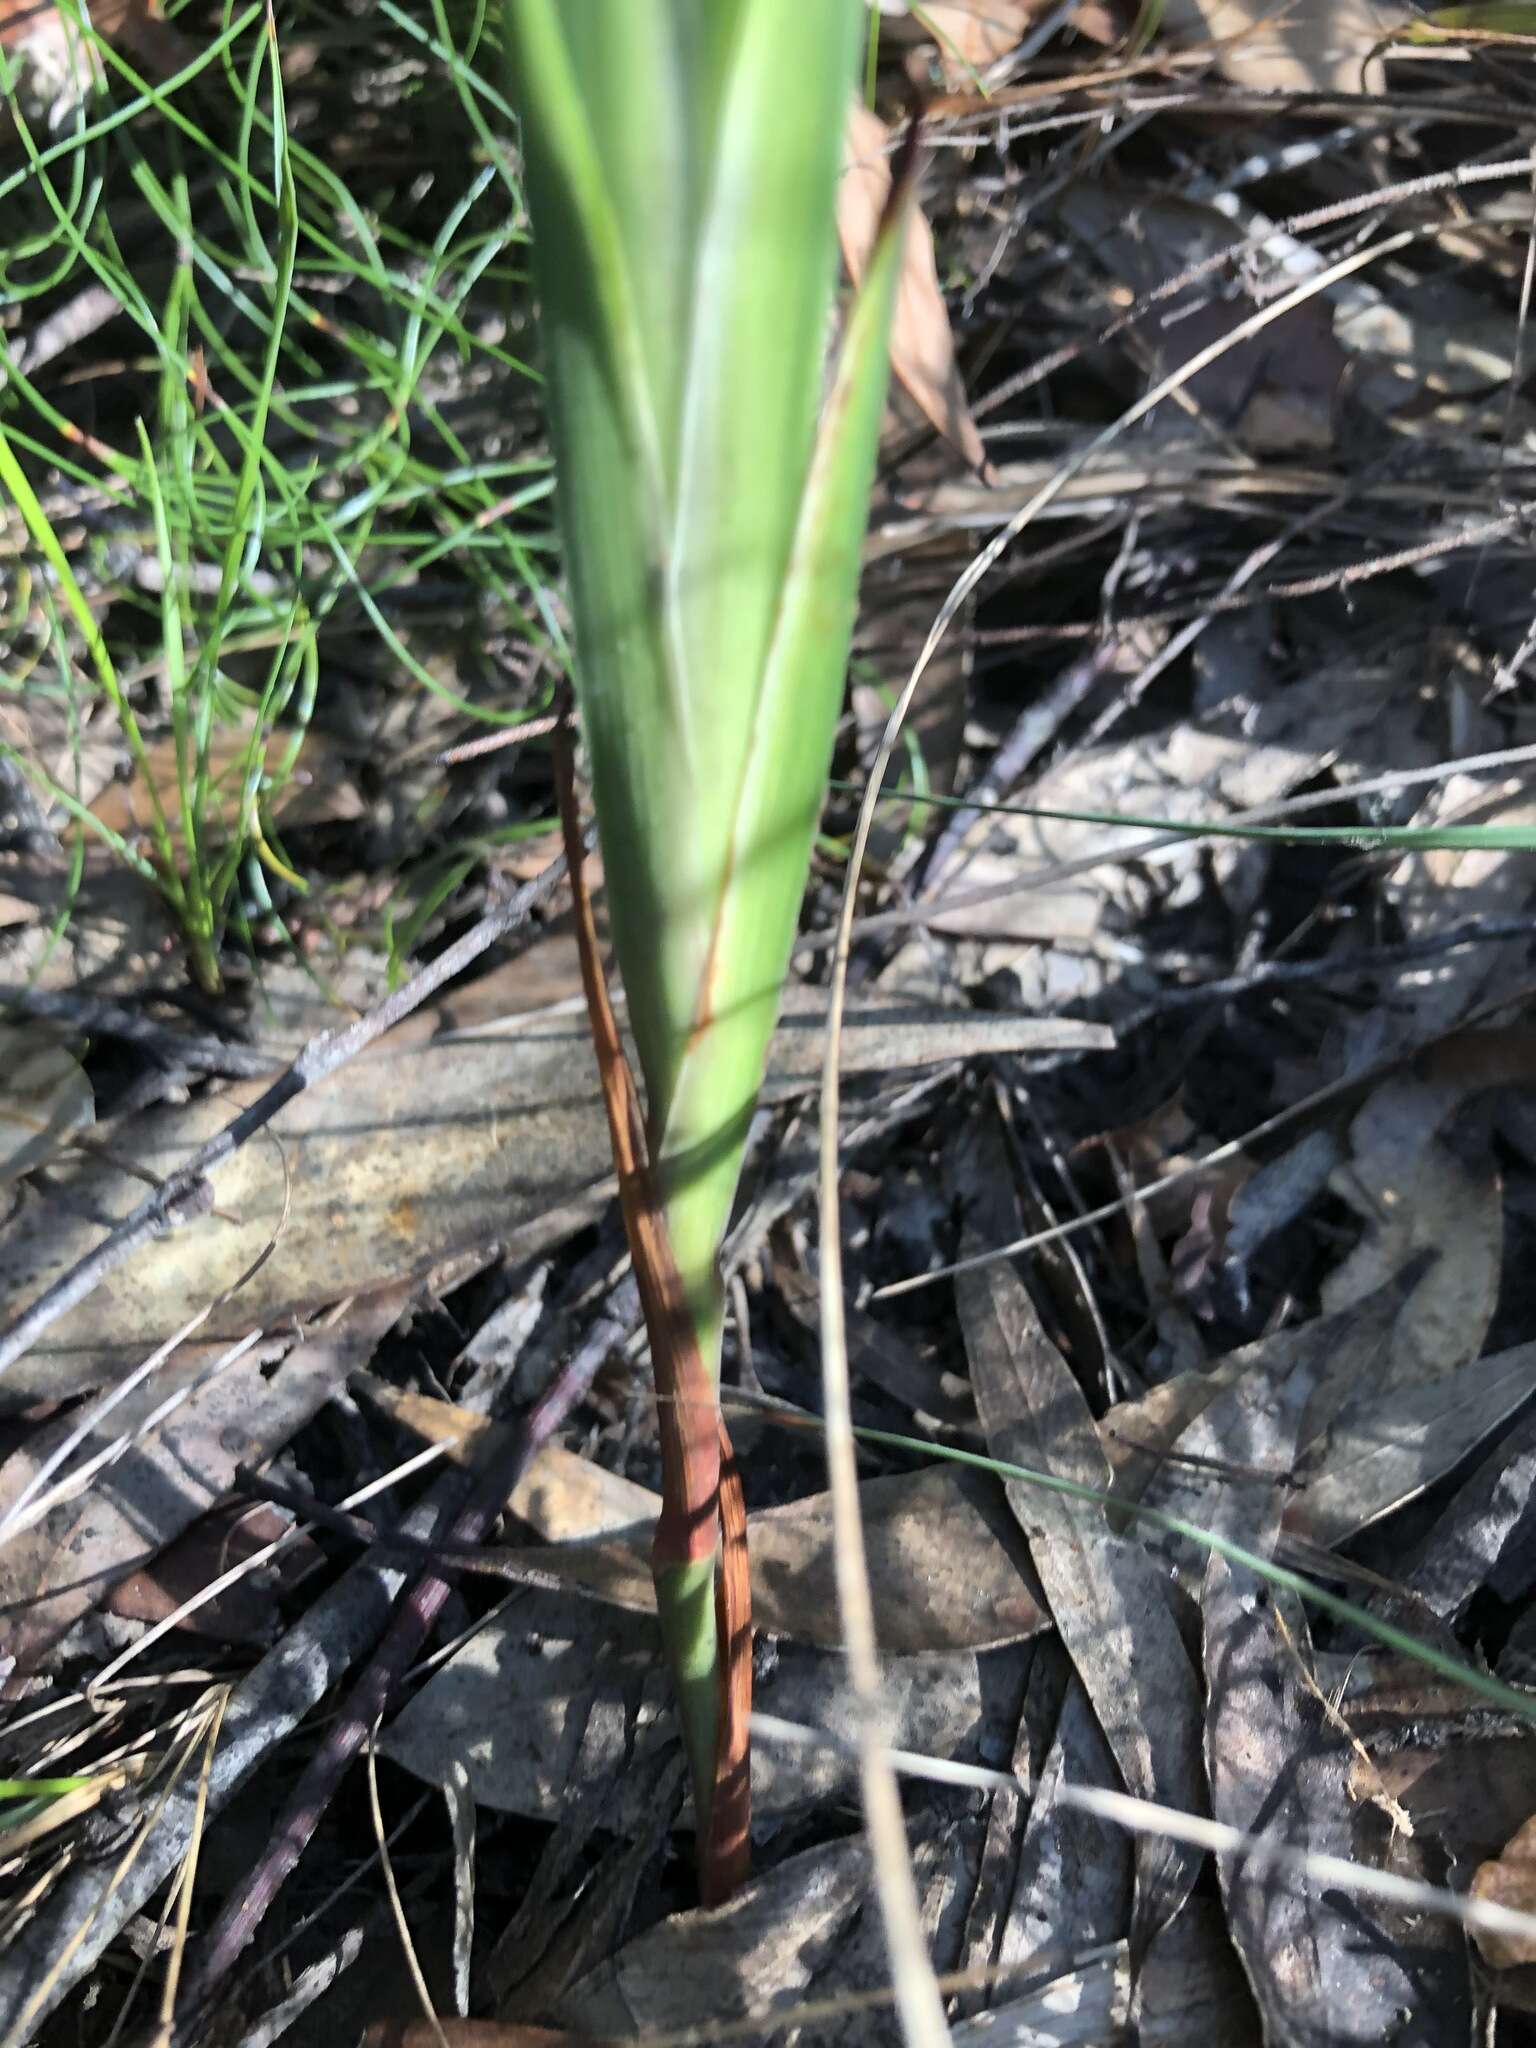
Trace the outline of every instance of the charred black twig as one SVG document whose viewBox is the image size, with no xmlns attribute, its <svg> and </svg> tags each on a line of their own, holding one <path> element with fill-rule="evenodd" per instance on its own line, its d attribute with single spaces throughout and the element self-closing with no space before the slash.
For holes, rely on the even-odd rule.
<svg viewBox="0 0 1536 2048">
<path fill-rule="evenodd" d="M 86 995 L 14 984 L 0 986 L 0 1012 L 59 1024 L 71 1030 L 113 1038 L 133 1047 L 161 1067 L 178 1068 L 194 1073 L 244 1078 L 270 1072 L 281 1062 L 278 1057 L 254 1047 L 225 1042 L 212 1036 L 182 1034 L 118 1003 Z"/>
<path fill-rule="evenodd" d="M 1377 974 L 1478 945 L 1536 940 L 1536 919 L 1528 916 L 1486 917 L 1463 921 L 1440 932 L 1427 934 L 1349 955 L 1334 955 L 1317 959 L 1259 961 L 1245 971 L 1196 985 L 1165 989 L 1117 1026 L 1123 1035 L 1174 1009 L 1185 1009 L 1210 1003 L 1232 1001 L 1275 987 L 1292 987 Z"/>
<path fill-rule="evenodd" d="M 435 1567 L 423 1570 L 398 1601 L 384 1637 L 301 1776 L 277 1824 L 267 1850 L 241 1890 L 230 1899 L 202 1943 L 197 1967 L 184 1993 L 169 2048 L 187 2048 L 200 2036 L 226 1988 L 229 1971 L 254 1935 L 316 1829 L 347 1766 L 387 1708 L 435 1622 L 449 1591 L 450 1575 Z M 463 1489 L 441 1510 L 442 1544 L 452 1555 L 477 1545 L 529 1463 L 587 1389 L 613 1342 L 613 1327 L 606 1317 L 599 1322 L 561 1373 L 529 1411 L 511 1441 L 504 1443 L 478 1473 L 465 1475 Z"/>
</svg>

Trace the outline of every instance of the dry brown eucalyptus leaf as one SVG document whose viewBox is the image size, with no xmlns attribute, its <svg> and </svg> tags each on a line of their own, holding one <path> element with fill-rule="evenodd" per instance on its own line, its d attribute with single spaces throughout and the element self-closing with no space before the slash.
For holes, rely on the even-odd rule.
<svg viewBox="0 0 1536 2048">
<path fill-rule="evenodd" d="M 546 1444 L 531 1461 L 508 1499 L 507 1508 L 549 1545 L 579 1540 L 644 1526 L 647 1534 L 660 1509 L 660 1495 L 560 1446 Z M 489 1417 L 436 1398 L 398 1389 L 363 1372 L 354 1376 L 352 1385 L 384 1412 L 425 1441 L 446 1443 L 453 1463 L 472 1464 L 474 1441 L 494 1426 Z"/>
<path fill-rule="evenodd" d="M 719 1911 L 676 1914 L 641 1934 L 570 1990 L 561 2003 L 560 2015 L 600 2033 L 620 2036 L 699 2025 L 710 2031 L 726 2019 L 796 2004 L 809 1993 L 819 1961 L 864 1907 L 870 1880 L 868 1851 L 859 1837 L 802 1853 L 755 1879 Z"/>
<path fill-rule="evenodd" d="M 1298 1469 L 1302 1485 L 1286 1508 L 1286 1531 L 1331 1548 L 1425 1491 L 1455 1467 L 1536 1391 L 1536 1343 L 1528 1343 L 1474 1361 L 1455 1372 L 1410 1388 L 1369 1375 L 1322 1435 L 1309 1445 Z"/>
<path fill-rule="evenodd" d="M 1341 1728 L 1312 1669 L 1314 1656 L 1302 1609 L 1278 1602 L 1255 1573 L 1211 1558 L 1203 1598 L 1211 1811 L 1218 1821 L 1324 1856 L 1342 1857 L 1431 1882 L 1440 1867 L 1418 1839 L 1398 1837 L 1377 1803 L 1356 1805 L 1346 1789 L 1359 1754 L 1348 1730 Z M 1350 2048 L 1379 2039 L 1430 2044 L 1467 2037 L 1472 2003 L 1461 1931 L 1383 1899 L 1361 1896 L 1344 1903 L 1315 1882 L 1279 1882 L 1273 1872 L 1249 1870 L 1240 1855 L 1218 1859 L 1228 1924 L 1264 2022 L 1263 2039 L 1277 2048 Z"/>
<path fill-rule="evenodd" d="M 1475 1872 L 1470 1889 L 1474 1899 L 1524 1912 L 1536 1912 L 1536 1815 L 1526 1821 L 1497 1858 L 1483 1863 Z M 1507 1968 L 1536 1962 L 1536 1939 L 1520 1934 L 1474 1928 L 1474 1939 L 1485 1961 L 1495 1968 Z"/>
<path fill-rule="evenodd" d="M 0 47 L 24 66 L 19 85 L 24 104 L 56 124 L 87 91 L 97 66 L 96 53 L 86 45 L 77 22 L 65 18 L 51 0 L 0 0 Z M 95 0 L 89 11 L 95 33 L 121 50 L 152 78 L 164 79 L 195 57 L 200 47 L 164 20 L 161 8 L 148 0 Z"/>
<path fill-rule="evenodd" d="M 952 330 L 939 281 L 931 228 L 921 210 L 914 205 L 908 216 L 891 336 L 891 360 L 895 375 L 933 425 L 976 472 L 989 473 L 985 451 L 967 402 L 955 357 Z M 892 188 L 887 151 L 892 135 L 881 118 L 857 101 L 851 103 L 845 135 L 845 168 L 839 191 L 838 227 L 845 263 L 856 285 L 860 281 Z"/>
<path fill-rule="evenodd" d="M 269 813 L 289 826 L 355 821 L 365 814 L 366 802 L 338 754 L 317 733 L 306 735 L 291 777 L 271 796 Z M 144 768 L 125 781 L 112 780 L 90 805 L 91 812 L 104 826 L 133 840 L 150 831 L 156 797 L 175 837 L 181 830 L 178 752 L 175 740 L 169 737 L 147 746 Z M 231 821 L 238 816 L 256 728 L 256 714 L 252 712 L 220 724 L 213 733 L 205 756 L 209 790 L 206 809 Z M 263 762 L 278 763 L 290 742 L 287 733 L 268 735 L 260 750 Z M 206 813 L 200 831 L 207 837 Z"/>
<path fill-rule="evenodd" d="M 428 1782 L 438 1783 L 461 1764 L 476 1804 L 547 1821 L 571 1816 L 582 1801 L 595 1803 L 609 1832 L 642 1833 L 653 1801 L 647 1766 L 677 1740 L 653 1618 L 574 1605 L 566 1595 L 541 1589 L 525 1594 L 475 1633 L 404 1707 L 384 1738 L 385 1754 Z M 997 1719 L 997 1698 L 1017 1693 L 1026 1651 L 1018 1648 L 992 1652 L 953 1652 L 891 1658 L 884 1676 L 880 1706 L 890 1741 L 914 1751 L 976 1763 Z M 752 1806 L 758 1819 L 857 1801 L 857 1764 L 836 1742 L 805 1744 L 769 1741 L 752 1746 Z M 802 1728 L 842 1731 L 848 1714 L 845 1672 L 841 1655 L 785 1643 L 755 1687 L 760 1711 Z"/>
<path fill-rule="evenodd" d="M 896 1656 L 995 1647 L 1025 1639 L 1047 1626 L 1032 1569 L 988 1476 L 945 1461 L 916 1473 L 868 1479 L 859 1488 L 879 1637 L 884 1650 Z M 655 1611 L 648 1548 L 661 1497 L 556 1445 L 540 1450 L 509 1500 L 510 1509 L 545 1541 L 505 1554 L 509 1563 L 634 1612 Z M 829 1495 L 817 1495 L 754 1512 L 749 1520 L 755 1623 L 763 1632 L 826 1648 L 840 1648 Z M 429 1440 L 469 1445 L 490 1424 L 446 1402 L 399 1392 L 363 1375 L 355 1383 L 400 1423 Z"/>
<path fill-rule="evenodd" d="M 730 2020 L 791 2011 L 803 2001 L 886 1982 L 878 1916 L 867 1907 L 871 1880 L 868 1848 L 860 1835 L 795 1855 L 755 1879 L 720 1910 L 678 1913 L 644 1930 L 607 1962 L 571 1987 L 555 2008 L 556 2016 L 610 2037 L 626 2039 L 687 2028 L 710 2040 Z M 960 1834 L 952 1827 L 914 1842 L 912 1859 L 926 1931 L 932 1934 L 935 1900 L 951 1891 Z M 832 2022 L 792 2036 L 806 2042 L 861 2044 L 898 2038 L 888 2007 L 862 2014 L 850 2008 Z M 936 1968 L 948 1966 L 943 1939 L 934 1942 Z M 868 1941 L 876 1946 L 876 1958 L 859 1953 Z"/>
<path fill-rule="evenodd" d="M 907 58 L 907 69 L 922 88 L 930 84 L 926 59 L 935 48 L 947 85 L 957 93 L 976 88 L 978 75 L 1019 46 L 1033 20 L 1044 11 L 1043 0 L 930 0 L 915 10 L 907 0 L 878 0 L 879 12 L 890 21 L 890 29 L 882 27 L 882 35 L 894 33 L 896 40 L 914 45 Z"/>
<path fill-rule="evenodd" d="M 1361 1241 L 1323 1286 L 1322 1305 L 1330 1313 L 1346 1309 L 1390 1281 L 1423 1252 L 1433 1256 L 1402 1307 L 1392 1365 L 1392 1383 L 1408 1387 L 1443 1377 L 1479 1357 L 1497 1301 L 1503 1250 L 1503 1190 L 1487 1114 L 1479 1112 L 1478 1099 L 1510 1078 L 1521 1079 L 1533 1063 L 1529 1045 L 1509 1044 L 1521 1035 L 1486 1033 L 1445 1041 L 1411 1071 L 1395 1076 L 1373 1092 L 1350 1126 L 1350 1159 L 1331 1177 L 1331 1186 L 1364 1220 Z"/>
<path fill-rule="evenodd" d="M 266 1504 L 236 1501 L 223 1504 L 193 1525 L 149 1563 L 116 1584 L 105 1603 L 109 1613 L 153 1625 L 167 1618 L 223 1574 L 291 1531 L 291 1523 Z M 274 1587 L 284 1587 L 318 1563 L 323 1555 L 312 1539 L 300 1532 L 265 1572 L 240 1579 L 196 1608 L 181 1625 L 192 1635 L 227 1644 L 261 1643 L 275 1619 Z"/>
<path fill-rule="evenodd" d="M 198 1334 L 201 1344 L 226 1343 L 248 1331 L 394 1281 L 422 1276 L 443 1257 L 496 1239 L 607 1175 L 606 1145 L 589 1086 L 584 1022 L 574 1018 L 540 1036 L 383 1050 L 356 1060 L 297 1098 L 278 1118 L 220 1166 L 209 1209 L 141 1249 L 105 1286 L 55 1325 L 0 1383 L 0 1407 L 76 1392 L 147 1355 L 201 1307 L 233 1289 Z M 143 1199 L 145 1182 L 107 1160 L 60 1161 L 48 1194 L 28 1188 L 0 1247 L 0 1315 L 34 1298 L 101 1238 L 103 1223 L 132 1212 Z M 147 1112 L 114 1131 L 114 1150 L 152 1178 L 167 1177 L 268 1085 L 260 1077 L 174 1108 Z M 265 1265 L 236 1286 L 269 1247 Z"/>
<path fill-rule="evenodd" d="M 938 0 L 923 7 L 923 25 L 935 33 L 947 84 L 957 90 L 972 82 L 972 73 L 982 72 L 1019 45 L 1039 7 L 1031 0 Z"/>
<path fill-rule="evenodd" d="M 287 1348 L 286 1338 L 254 1347 L 187 1400 L 89 1486 L 10 1539 L 0 1551 L 0 1621 L 8 1651 L 24 1665 L 34 1661 L 135 1569 L 147 1565 L 230 1490 L 240 1464 L 258 1464 L 276 1453 L 363 1361 L 408 1305 L 408 1290 L 388 1290 L 353 1305 L 344 1318 Z M 12 1507 L 50 1452 L 78 1426 L 76 1413 L 48 1424 L 0 1467 L 0 1513 Z M 81 1445 L 81 1458 L 103 1449 L 129 1424 L 122 1407 Z M 167 1390 L 158 1380 L 152 1390 L 157 1399 Z M 141 1603 L 142 1618 L 159 1618 Z"/>
<path fill-rule="evenodd" d="M 1442 848 L 1409 853 L 1384 881 L 1384 894 L 1401 918 L 1405 935 L 1416 936 L 1445 928 L 1446 923 L 1528 916 L 1536 883 L 1536 869 L 1527 853 L 1495 848 Z M 1418 1039 L 1453 1028 L 1474 1009 L 1523 981 L 1529 949 L 1523 936 L 1479 946 L 1438 961 L 1400 984 L 1399 1003 L 1409 1013 L 1404 1021 Z M 1458 774 L 1428 793 L 1411 820 L 1416 827 L 1479 825 L 1507 829 L 1536 826 L 1536 804 L 1528 778 L 1520 775 L 1504 778 Z"/>
<path fill-rule="evenodd" d="M 1008 1480 L 1004 1491 L 1029 1545 L 1054 1620 L 1128 1789 L 1137 1796 L 1193 1810 L 1201 1801 L 1199 1688 L 1169 1603 L 1168 1573 L 1135 1539 L 1116 1534 L 1102 1502 L 1023 1480 Z M 957 1277 L 956 1292 L 979 1415 L 992 1455 L 1077 1488 L 1108 1492 L 1111 1471 L 1085 1397 L 1011 1263 L 995 1262 Z M 1000 1135 L 993 1121 L 977 1118 L 967 1136 L 961 1169 L 968 1210 L 961 1250 L 968 1253 L 1018 1236 L 1019 1219 Z M 1180 1846 L 1148 1836 L 1137 1839 L 1134 1945 L 1147 1942 L 1185 1903 L 1201 1859 Z"/>
</svg>

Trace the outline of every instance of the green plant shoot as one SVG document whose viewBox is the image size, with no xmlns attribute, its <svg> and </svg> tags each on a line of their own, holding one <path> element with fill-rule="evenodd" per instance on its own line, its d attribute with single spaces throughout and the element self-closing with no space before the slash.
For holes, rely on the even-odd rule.
<svg viewBox="0 0 1536 2048">
<path fill-rule="evenodd" d="M 798 919 L 841 699 L 884 391 L 899 236 L 888 219 L 844 327 L 830 382 L 824 366 L 836 295 L 836 197 L 846 108 L 858 82 L 862 7 L 849 0 L 506 0 L 574 635 L 577 697 L 588 751 L 613 936 L 645 1090 L 648 1142 L 668 1233 L 704 1359 L 717 1377 L 722 1303 L 717 1263 Z M 715 1529 L 665 1536 L 656 1549 L 658 1598 L 703 1817 L 708 1807 L 716 1710 Z M 715 1438 L 713 1411 L 687 1425 Z"/>
</svg>

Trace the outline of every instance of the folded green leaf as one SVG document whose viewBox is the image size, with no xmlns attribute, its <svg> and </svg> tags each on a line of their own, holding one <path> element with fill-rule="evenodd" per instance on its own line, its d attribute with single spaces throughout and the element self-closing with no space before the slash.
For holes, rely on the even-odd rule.
<svg viewBox="0 0 1536 2048">
<path fill-rule="evenodd" d="M 714 1266 L 792 943 L 842 688 L 883 389 L 897 238 L 885 234 L 850 321 L 826 405 L 822 369 L 836 286 L 835 202 L 844 113 L 856 76 L 861 9 L 850 0 L 510 0 L 509 14 L 575 633 L 578 696 L 591 760 L 613 931 L 646 1088 L 650 1132 L 674 1245 L 711 1358 L 719 1312 Z"/>
<path fill-rule="evenodd" d="M 692 1322 L 692 1389 L 679 1376 L 674 1328 L 651 1320 L 668 1496 L 654 1560 L 658 1607 L 693 1772 L 707 1896 L 735 1880 L 747 1816 L 726 1796 L 733 1847 L 709 1845 L 723 1702 L 745 1723 L 744 1643 L 734 1641 L 730 1684 L 719 1685 L 715 1493 L 701 1503 L 696 1476 L 718 1466 L 719 1279 L 717 1261 L 792 945 L 841 702 L 867 502 L 887 378 L 890 318 L 900 254 L 899 205 L 878 236 L 823 403 L 823 367 L 836 290 L 835 211 L 845 109 L 853 87 L 862 10 L 852 0 L 507 0 L 574 633 L 577 694 L 590 757 L 613 935 L 645 1086 L 651 1173 L 670 1278 Z M 637 1272 L 657 1248 L 629 1219 Z"/>
</svg>

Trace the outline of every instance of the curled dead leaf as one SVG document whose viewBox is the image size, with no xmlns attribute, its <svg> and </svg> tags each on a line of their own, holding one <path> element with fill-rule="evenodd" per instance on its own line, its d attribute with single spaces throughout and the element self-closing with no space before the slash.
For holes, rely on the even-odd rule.
<svg viewBox="0 0 1536 2048">
<path fill-rule="evenodd" d="M 278 1512 L 259 1503 L 224 1502 L 166 1547 L 157 1557 L 116 1584 L 104 1604 L 113 1615 L 150 1624 L 166 1620 L 232 1567 L 253 1558 L 258 1551 L 290 1533 L 290 1524 Z M 275 1595 L 309 1571 L 320 1558 L 319 1548 L 307 1535 L 300 1533 L 260 1581 L 241 1579 L 193 1610 L 182 1625 L 193 1635 L 228 1644 L 260 1642 L 275 1620 Z"/>
<path fill-rule="evenodd" d="M 1217 66 L 1224 75 L 1242 87 L 1276 92 L 1368 92 L 1380 90 L 1381 59 L 1373 54 L 1390 31 L 1394 10 L 1374 8 L 1367 0 L 1297 0 L 1282 9 L 1250 0 L 1174 0 L 1163 20 L 1174 37 L 1217 46 Z"/>
<path fill-rule="evenodd" d="M 357 820 L 365 814 L 365 800 L 345 766 L 317 734 L 306 735 L 293 774 L 264 801 L 264 808 L 289 827 Z M 178 750 L 173 738 L 152 743 L 145 752 L 145 771 L 127 782 L 113 780 L 90 804 L 92 814 L 106 827 L 133 839 L 149 832 L 157 804 L 178 839 L 182 832 Z M 228 722 L 213 733 L 204 760 L 209 786 L 208 810 L 232 822 L 240 813 L 246 783 L 258 755 L 263 770 L 285 752 L 289 735 L 280 733 L 258 738 L 254 713 Z M 208 812 L 198 820 L 201 836 L 209 836 Z"/>
<path fill-rule="evenodd" d="M 939 281 L 931 227 L 920 209 L 915 206 L 909 211 L 891 335 L 891 360 L 895 375 L 940 434 L 984 477 L 991 476 L 978 429 L 968 407 L 954 352 L 953 336 Z M 845 263 L 856 285 L 860 281 L 892 188 L 887 150 L 891 132 L 879 117 L 856 100 L 850 107 L 845 134 L 845 168 L 839 191 L 838 230 Z"/>
<path fill-rule="evenodd" d="M 869 1479 L 859 1488 L 882 1645 L 896 1656 L 997 1646 L 1028 1638 L 1048 1625 L 1034 1580 L 987 1478 L 945 1462 L 920 1472 Z M 558 1446 L 545 1446 L 531 1462 L 507 1506 L 542 1539 L 541 1545 L 505 1555 L 539 1575 L 634 1611 L 653 1611 L 654 1595 L 647 1562 L 652 1525 L 660 1505 L 658 1495 Z M 839 1648 L 829 1496 L 816 1495 L 751 1516 L 752 1570 L 759 1624 L 766 1632 L 828 1648 Z M 353 1387 L 418 1436 L 449 1443 L 457 1460 L 490 1425 L 484 1418 L 435 1398 L 399 1392 L 365 1374 L 354 1376 Z"/>
<path fill-rule="evenodd" d="M 1482 1863 L 1475 1872 L 1470 1889 L 1473 1899 L 1527 1913 L 1536 1912 L 1536 1814 L 1526 1821 L 1497 1858 Z M 1486 1963 L 1497 1970 L 1536 1962 L 1536 1938 L 1516 1933 L 1474 1927 L 1473 1936 Z"/>
<path fill-rule="evenodd" d="M 926 39 L 936 42 L 946 82 L 957 91 L 973 83 L 975 74 L 982 72 L 1020 45 L 1032 19 L 1043 10 L 1036 0 L 931 0 L 916 16 L 903 0 L 882 0 L 881 13 L 905 15 Z"/>
<path fill-rule="evenodd" d="M 1330 1314 L 1348 1307 L 1406 1270 L 1417 1254 L 1435 1254 L 1403 1306 L 1394 1351 L 1393 1380 L 1406 1388 L 1453 1374 L 1479 1356 L 1498 1301 L 1505 1231 L 1502 1171 L 1493 1139 L 1491 1094 L 1502 1087 L 1529 1087 L 1532 1061 L 1527 1033 L 1467 1031 L 1442 1041 L 1409 1072 L 1395 1075 L 1375 1089 L 1350 1122 L 1350 1158 L 1331 1175 L 1330 1186 L 1363 1220 L 1361 1241 L 1322 1287 L 1323 1306 Z"/>
</svg>

